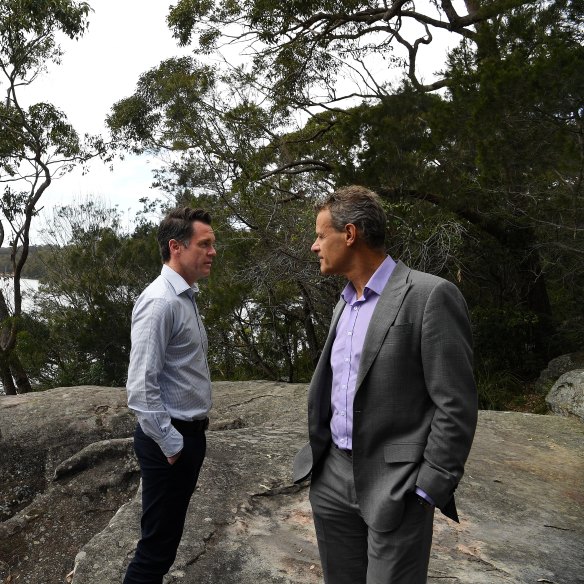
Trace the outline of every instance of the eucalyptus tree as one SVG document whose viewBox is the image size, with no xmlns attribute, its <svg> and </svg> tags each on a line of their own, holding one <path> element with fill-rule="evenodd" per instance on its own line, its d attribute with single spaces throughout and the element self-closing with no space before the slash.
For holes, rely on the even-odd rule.
<svg viewBox="0 0 584 584">
<path fill-rule="evenodd" d="M 88 26 L 89 3 L 69 0 L 4 0 L 0 5 L 0 90 L 4 96 L 0 106 L 0 182 L 3 188 L 0 201 L 0 245 L 8 244 L 11 248 L 11 266 L 14 285 L 13 310 L 10 314 L 5 296 L 0 295 L 0 379 L 6 394 L 29 391 L 30 385 L 14 351 L 17 342 L 22 308 L 20 281 L 22 270 L 28 256 L 31 224 L 37 212 L 41 198 L 54 179 L 69 171 L 90 156 L 80 138 L 63 113 L 52 104 L 43 102 L 26 106 L 23 95 L 27 87 L 45 71 L 49 63 L 59 63 L 62 53 L 58 40 L 60 34 L 78 40 L 83 34 Z M 95 138 L 91 144 L 94 153 L 103 149 L 101 141 Z"/>
<path fill-rule="evenodd" d="M 458 281 L 483 325 L 478 340 L 489 339 L 494 364 L 501 356 L 515 366 L 537 345 L 539 357 L 552 350 L 554 304 L 565 295 L 557 285 L 564 278 L 574 290 L 581 281 L 582 223 L 582 3 L 570 1 L 465 2 L 466 13 L 460 16 L 450 3 L 328 1 L 275 3 L 182 0 L 171 11 L 167 21 L 182 44 L 192 44 L 196 57 L 169 60 L 141 77 L 134 95 L 114 105 L 109 121 L 115 137 L 128 148 L 174 153 L 173 162 L 157 176 L 158 183 L 176 197 L 205 194 L 226 209 L 228 224 L 256 243 L 240 263 L 242 280 L 275 289 L 282 278 L 305 299 L 310 323 L 318 325 L 316 339 L 327 319 L 325 307 L 339 287 L 333 281 L 326 290 L 307 255 L 312 227 L 311 202 L 340 183 L 359 182 L 380 192 L 389 206 L 392 252 L 411 263 Z M 421 81 L 419 66 L 423 50 L 444 30 L 461 40 L 445 61 L 441 76 L 428 84 Z M 388 69 L 396 66 L 405 69 L 407 79 L 398 87 L 391 84 Z M 573 301 L 561 300 L 562 316 L 575 313 Z M 513 338 L 514 347 L 495 340 Z"/>
<path fill-rule="evenodd" d="M 205 195 L 212 206 L 214 215 L 219 215 L 232 242 L 245 240 L 253 255 L 233 265 L 236 272 L 233 276 L 252 286 L 257 294 L 272 299 L 277 283 L 285 279 L 303 300 L 299 303 L 305 307 L 310 301 L 307 282 L 314 280 L 318 269 L 309 252 L 313 220 L 310 203 L 322 188 L 331 184 L 326 175 L 331 165 L 321 165 L 309 155 L 292 160 L 282 142 L 288 140 L 281 130 L 285 123 L 284 116 L 273 112 L 251 85 L 247 85 L 242 70 L 223 72 L 188 57 L 167 60 L 141 76 L 134 95 L 117 103 L 108 119 L 115 140 L 137 152 L 167 153 L 174 157 L 167 168 L 157 174 L 157 185 L 168 190 L 178 202 Z M 303 323 L 307 320 L 306 314 L 296 307 L 293 311 Z M 316 355 L 318 342 L 311 337 L 311 349 Z M 312 176 L 307 182 L 303 175 L 309 168 Z M 232 99 L 232 91 L 237 91 L 237 99 Z"/>
<path fill-rule="evenodd" d="M 229 46 L 232 52 L 239 51 L 253 60 L 253 66 L 265 92 L 279 95 L 283 107 L 337 106 L 356 94 L 363 98 L 382 99 L 392 93 L 385 72 L 394 67 L 404 67 L 413 86 L 420 90 L 431 91 L 448 85 L 449 77 L 447 73 L 427 85 L 420 76 L 419 62 L 424 56 L 424 49 L 433 43 L 437 35 L 448 33 L 477 43 L 482 24 L 499 19 L 530 0 L 496 0 L 485 2 L 470 0 L 456 6 L 449 0 L 426 1 L 402 0 L 330 0 L 275 2 L 271 0 L 249 0 L 242 2 L 227 0 L 179 0 L 169 13 L 168 23 L 183 46 L 193 42 L 195 52 L 205 55 Z M 355 81 L 344 88 L 337 83 L 340 76 Z"/>
<path fill-rule="evenodd" d="M 485 210 L 470 214 L 464 197 L 441 196 L 437 182 L 422 184 L 418 177 L 442 176 L 442 168 L 457 168 L 457 160 L 444 161 L 432 133 L 437 131 L 423 112 L 410 131 L 421 135 L 416 171 L 391 181 L 378 162 L 378 175 L 364 173 L 363 168 L 374 169 L 364 153 L 381 162 L 392 152 L 382 140 L 376 140 L 377 153 L 369 142 L 381 120 L 368 115 L 370 127 L 357 127 L 368 116 L 361 113 L 370 106 L 378 116 L 396 105 L 396 88 L 389 82 L 388 69 L 402 65 L 408 74 L 409 99 L 417 103 L 423 99 L 417 94 L 448 87 L 447 99 L 462 102 L 471 77 L 487 111 L 494 80 L 488 75 L 478 76 L 489 62 L 502 69 L 515 66 L 509 58 L 514 33 L 518 44 L 523 43 L 517 22 L 535 22 L 542 13 L 552 14 L 558 31 L 571 7 L 568 1 L 551 4 L 542 1 L 466 2 L 464 14 L 459 14 L 450 2 L 415 3 L 411 1 L 379 2 L 334 1 L 273 3 L 258 0 L 245 2 L 180 0 L 170 13 L 167 21 L 182 44 L 190 44 L 201 59 L 223 53 L 224 63 L 204 65 L 192 58 L 170 60 L 142 76 L 134 96 L 116 104 L 109 122 L 116 135 L 126 146 L 183 153 L 158 178 L 172 191 L 188 185 L 216 193 L 248 229 L 259 230 L 279 211 L 286 212 L 289 201 L 310 202 L 318 193 L 350 178 L 355 159 L 364 167 L 352 175 L 379 189 L 391 200 L 416 204 L 421 200 L 440 206 L 461 219 L 454 230 L 461 232 L 464 220 L 480 223 Z M 445 63 L 441 79 L 429 84 L 421 83 L 418 72 L 419 54 L 441 31 L 462 39 L 458 65 Z M 321 147 L 323 141 L 332 142 L 349 127 L 357 133 L 345 152 Z M 450 141 L 461 144 L 457 136 L 468 119 L 463 110 L 447 121 Z M 502 118 L 486 116 L 485 133 L 475 132 L 474 139 L 482 140 L 489 131 L 496 137 Z M 476 177 L 481 160 L 466 158 Z M 408 157 L 391 157 L 395 170 L 401 170 L 400 160 Z M 422 143 L 436 149 L 423 158 Z M 464 150 L 448 149 L 448 142 L 442 152 L 458 155 Z M 399 46 L 407 50 L 398 58 Z M 500 218 L 490 217 L 494 225 Z"/>
</svg>

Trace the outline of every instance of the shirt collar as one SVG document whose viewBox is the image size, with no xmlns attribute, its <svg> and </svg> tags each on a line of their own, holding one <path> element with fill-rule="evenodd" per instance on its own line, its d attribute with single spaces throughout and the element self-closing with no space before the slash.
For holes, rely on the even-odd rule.
<svg viewBox="0 0 584 584">
<path fill-rule="evenodd" d="M 179 295 L 189 290 L 193 293 L 199 292 L 199 288 L 197 283 L 195 283 L 191 286 L 189 286 L 182 276 L 175 271 L 166 264 L 162 266 L 161 274 L 171 285 L 177 295 Z"/>
<path fill-rule="evenodd" d="M 370 293 L 374 293 L 380 295 L 385 287 L 397 263 L 388 255 L 372 275 L 365 286 L 363 295 L 366 299 Z M 347 304 L 352 304 L 357 300 L 355 288 L 351 282 L 349 282 L 342 291 L 341 295 Z"/>
</svg>

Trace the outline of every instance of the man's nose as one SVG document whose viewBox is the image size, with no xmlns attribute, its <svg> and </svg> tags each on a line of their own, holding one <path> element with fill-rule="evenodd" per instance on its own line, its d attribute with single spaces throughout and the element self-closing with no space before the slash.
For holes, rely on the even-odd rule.
<svg viewBox="0 0 584 584">
<path fill-rule="evenodd" d="M 312 244 L 311 249 L 311 251 L 315 253 L 318 253 L 319 249 L 316 241 Z"/>
</svg>

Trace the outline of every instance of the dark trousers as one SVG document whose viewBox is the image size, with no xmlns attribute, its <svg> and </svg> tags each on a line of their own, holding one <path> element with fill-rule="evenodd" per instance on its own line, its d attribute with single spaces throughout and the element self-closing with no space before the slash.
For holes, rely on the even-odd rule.
<svg viewBox="0 0 584 584">
<path fill-rule="evenodd" d="M 138 543 L 134 558 L 128 567 L 123 584 L 162 584 L 163 578 L 174 562 L 183 531 L 188 505 L 195 488 L 206 451 L 206 441 L 205 432 L 201 429 L 191 433 L 179 429 L 184 439 L 184 446 L 180 456 L 174 465 L 171 465 L 154 440 L 145 435 L 138 424 L 134 437 L 134 447 L 140 465 L 142 482 L 142 503 L 141 538 Z"/>
<path fill-rule="evenodd" d="M 432 536 L 434 510 L 424 508 L 417 503 L 413 495 L 406 496 L 403 520 L 395 530 L 388 532 L 378 532 L 369 527 L 362 518 L 355 489 L 352 460 L 348 455 L 335 448 L 331 448 L 318 473 L 311 481 L 310 498 L 325 584 L 426 584 Z"/>
</svg>

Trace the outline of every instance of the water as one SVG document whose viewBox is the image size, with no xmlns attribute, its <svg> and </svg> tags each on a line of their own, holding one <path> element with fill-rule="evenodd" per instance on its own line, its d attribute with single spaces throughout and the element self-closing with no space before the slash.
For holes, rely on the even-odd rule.
<svg viewBox="0 0 584 584">
<path fill-rule="evenodd" d="M 23 313 L 29 312 L 34 306 L 34 298 L 39 286 L 39 280 L 21 278 L 22 308 Z M 13 278 L 4 276 L 0 277 L 0 288 L 3 292 L 10 311 L 12 312 L 14 304 L 13 299 Z"/>
</svg>

